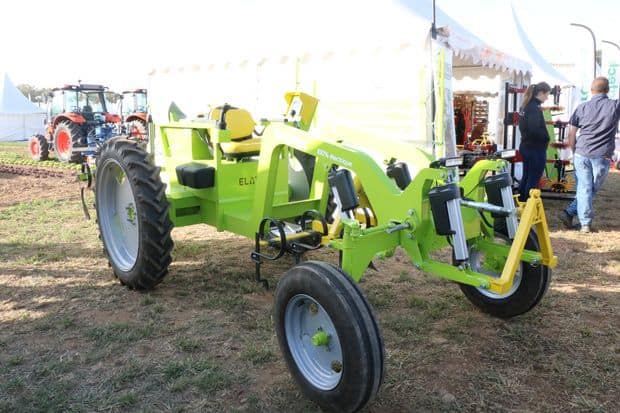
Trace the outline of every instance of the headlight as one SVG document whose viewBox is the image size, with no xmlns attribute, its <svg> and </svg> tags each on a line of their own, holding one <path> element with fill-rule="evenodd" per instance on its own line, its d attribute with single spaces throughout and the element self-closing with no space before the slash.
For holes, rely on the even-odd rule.
<svg viewBox="0 0 620 413">
<path fill-rule="evenodd" d="M 432 162 L 431 161 L 430 167 L 432 168 L 445 167 L 455 167 L 462 166 L 464 160 L 463 156 L 458 156 L 460 157 L 442 158 L 438 159 Z"/>
<path fill-rule="evenodd" d="M 448 167 L 457 167 L 462 165 L 463 163 L 463 159 L 465 159 L 461 156 L 462 157 L 446 158 L 445 161 L 445 166 Z"/>
<path fill-rule="evenodd" d="M 516 155 L 516 150 L 512 149 L 514 150 L 507 150 L 501 151 L 500 156 L 503 159 L 507 159 L 514 158 Z"/>
</svg>

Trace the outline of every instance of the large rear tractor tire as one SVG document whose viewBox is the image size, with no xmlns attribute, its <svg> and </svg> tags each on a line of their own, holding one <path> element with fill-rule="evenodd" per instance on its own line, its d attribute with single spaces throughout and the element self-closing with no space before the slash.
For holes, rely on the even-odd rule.
<svg viewBox="0 0 620 413">
<path fill-rule="evenodd" d="M 104 143 L 97 161 L 95 199 L 98 225 L 105 252 L 114 273 L 123 284 L 135 289 L 148 290 L 159 284 L 168 272 L 173 244 L 171 237 L 172 223 L 168 215 L 169 205 L 165 196 L 165 186 L 160 179 L 159 168 L 149 163 L 147 154 L 136 141 L 117 138 Z"/>
<path fill-rule="evenodd" d="M 476 306 L 486 313 L 502 318 L 510 318 L 528 312 L 538 304 L 546 292 L 551 281 L 551 269 L 541 264 L 537 265 L 526 263 L 521 261 L 517 267 L 512 288 L 507 292 L 500 295 L 484 289 L 461 284 L 460 287 L 465 296 Z M 470 263 L 473 270 L 499 279 L 501 272 L 485 269 L 483 265 L 485 258 L 484 252 L 471 249 L 470 254 Z M 496 241 L 509 243 L 505 221 L 496 222 L 495 235 Z M 538 237 L 532 228 L 525 244 L 525 248 L 532 251 L 540 251 Z"/>
<path fill-rule="evenodd" d="M 49 144 L 45 137 L 42 135 L 37 134 L 30 137 L 28 145 L 30 155 L 33 160 L 40 161 L 44 161 L 48 159 L 49 155 Z"/>
<path fill-rule="evenodd" d="M 54 132 L 54 146 L 57 158 L 62 162 L 69 163 L 80 163 L 83 157 L 79 152 L 75 152 L 74 148 L 80 146 L 83 137 L 82 131 L 79 125 L 68 121 L 58 123 Z"/>
<path fill-rule="evenodd" d="M 384 373 L 384 345 L 377 321 L 370 305 L 359 288 L 347 274 L 333 265 L 315 261 L 306 261 L 291 268 L 279 282 L 275 293 L 274 318 L 275 328 L 281 350 L 291 373 L 305 395 L 327 411 L 353 412 L 363 408 L 376 394 L 382 382 Z"/>
</svg>

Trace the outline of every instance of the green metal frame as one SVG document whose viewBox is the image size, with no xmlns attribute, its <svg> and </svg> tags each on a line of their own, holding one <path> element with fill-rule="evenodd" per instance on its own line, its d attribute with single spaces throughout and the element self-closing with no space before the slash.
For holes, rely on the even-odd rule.
<svg viewBox="0 0 620 413">
<path fill-rule="evenodd" d="M 261 220 L 266 217 L 284 220 L 290 220 L 312 209 L 325 212 L 329 195 L 328 173 L 333 164 L 351 170 L 362 184 L 377 222 L 377 226 L 365 228 L 356 220 L 342 220 L 343 235 L 327 241 L 327 245 L 342 252 L 342 268 L 358 282 L 372 259 L 390 257 L 399 246 L 405 250 L 417 268 L 444 278 L 473 286 L 492 289 L 496 281 L 487 275 L 473 271 L 466 266 L 456 266 L 431 259 L 431 252 L 448 246 L 447 238 L 435 234 L 428 194 L 432 187 L 446 183 L 450 170 L 443 168 L 421 168 L 408 187 L 401 191 L 378 164 L 366 152 L 341 141 L 331 140 L 307 132 L 310 123 L 306 115 L 305 123 L 266 122 L 259 156 L 240 161 L 226 159 L 219 148 L 221 143 L 230 142 L 230 131 L 218 129 L 215 122 L 200 122 L 180 121 L 157 125 L 156 130 L 163 154 L 162 173 L 168 184 L 167 197 L 170 204 L 170 216 L 175 226 L 181 226 L 203 223 L 253 239 Z M 498 263 L 505 263 L 512 246 L 492 243 L 494 229 L 484 226 L 478 211 L 462 207 L 462 212 L 465 231 L 468 244 L 484 250 L 487 256 L 495 256 Z M 290 193 L 288 164 L 294 149 L 316 157 L 308 199 L 293 200 Z M 459 184 L 467 198 L 482 202 L 485 198 L 483 179 L 488 173 L 505 171 L 506 163 L 502 160 L 484 160 L 475 164 Z M 175 167 L 188 162 L 200 163 L 215 168 L 215 186 L 207 189 L 194 189 L 178 184 Z M 556 264 L 550 252 L 523 251 L 521 246 L 520 260 L 530 262 L 544 262 L 552 266 Z M 409 228 L 394 231 L 394 226 L 407 223 Z M 428 162 L 429 157 L 416 154 L 420 162 Z M 531 226 L 538 215 L 534 214 L 529 222 L 520 224 Z M 376 148 L 385 147 L 385 142 L 370 143 Z M 548 237 L 548 232 L 538 236 Z"/>
</svg>

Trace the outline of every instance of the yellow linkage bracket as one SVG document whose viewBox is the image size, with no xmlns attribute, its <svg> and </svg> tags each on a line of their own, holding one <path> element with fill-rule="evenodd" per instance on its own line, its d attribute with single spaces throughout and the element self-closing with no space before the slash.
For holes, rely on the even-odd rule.
<svg viewBox="0 0 620 413">
<path fill-rule="evenodd" d="M 553 255 L 549 231 L 542 201 L 539 189 L 531 189 L 530 196 L 523 208 L 520 204 L 521 215 L 519 225 L 500 278 L 496 280 L 491 280 L 490 291 L 500 294 L 508 292 L 512 286 L 515 273 L 519 263 L 532 225 L 535 225 L 538 238 L 543 265 L 553 268 L 557 265 L 557 257 Z"/>
</svg>

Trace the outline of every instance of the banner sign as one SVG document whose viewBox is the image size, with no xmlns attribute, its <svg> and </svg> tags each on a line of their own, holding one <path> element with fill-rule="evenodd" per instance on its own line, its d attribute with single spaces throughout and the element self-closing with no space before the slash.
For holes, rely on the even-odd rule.
<svg viewBox="0 0 620 413">
<path fill-rule="evenodd" d="M 613 99 L 618 99 L 620 96 L 620 52 L 607 46 L 603 53 L 602 71 L 601 75 L 607 77 L 609 81 L 609 91 L 608 96 Z"/>
</svg>

